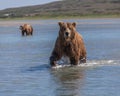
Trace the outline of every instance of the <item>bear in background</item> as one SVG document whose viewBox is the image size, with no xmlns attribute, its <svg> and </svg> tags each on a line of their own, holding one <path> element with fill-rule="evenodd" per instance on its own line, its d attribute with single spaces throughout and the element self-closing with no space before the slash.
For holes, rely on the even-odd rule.
<svg viewBox="0 0 120 96">
<path fill-rule="evenodd" d="M 27 35 L 25 36 L 32 35 L 33 35 L 33 30 L 32 26 L 28 24 L 23 24 L 25 25 L 22 25 L 18 28 L 21 30 L 22 36 Z"/>
<path fill-rule="evenodd" d="M 55 43 L 54 48 L 51 55 L 50 60 L 50 64 L 52 67 L 56 66 L 58 60 L 59 60 L 63 57 L 68 57 L 69 59 L 70 64 L 73 65 L 78 65 L 80 63 L 86 63 L 86 50 L 82 36 L 76 31 L 76 25 L 75 21 L 74 23 L 70 23 L 60 22 L 58 23 L 60 28 L 58 36 Z"/>
</svg>

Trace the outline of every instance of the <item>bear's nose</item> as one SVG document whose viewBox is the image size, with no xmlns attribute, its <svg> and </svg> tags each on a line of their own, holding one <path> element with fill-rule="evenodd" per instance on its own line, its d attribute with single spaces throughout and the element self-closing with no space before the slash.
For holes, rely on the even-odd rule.
<svg viewBox="0 0 120 96">
<path fill-rule="evenodd" d="M 70 34 L 67 32 L 64 34 L 67 36 Z"/>
</svg>

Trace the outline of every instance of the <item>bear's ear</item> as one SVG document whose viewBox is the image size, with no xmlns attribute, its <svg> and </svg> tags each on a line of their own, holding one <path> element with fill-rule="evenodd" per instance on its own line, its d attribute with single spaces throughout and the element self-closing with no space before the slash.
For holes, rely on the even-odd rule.
<svg viewBox="0 0 120 96">
<path fill-rule="evenodd" d="M 59 26 L 62 27 L 64 23 L 65 22 L 58 22 Z"/>
<path fill-rule="evenodd" d="M 73 22 L 72 24 L 76 29 L 76 22 Z"/>
</svg>

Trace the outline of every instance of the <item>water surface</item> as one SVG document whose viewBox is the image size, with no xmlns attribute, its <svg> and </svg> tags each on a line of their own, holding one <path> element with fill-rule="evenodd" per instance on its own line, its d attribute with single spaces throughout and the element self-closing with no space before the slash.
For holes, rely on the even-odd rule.
<svg viewBox="0 0 120 96">
<path fill-rule="evenodd" d="M 61 20 L 68 22 L 77 22 L 77 31 L 83 36 L 87 50 L 87 63 L 78 67 L 68 67 L 56 69 L 51 69 L 49 65 L 49 57 L 53 48 L 55 40 L 58 34 L 59 27 L 57 23 L 60 20 L 40 20 L 12 21 L 8 21 L 0 23 L 0 96 L 119 96 L 120 92 L 120 80 L 119 82 L 120 76 L 120 52 L 120 19 L 84 19 L 82 20 L 77 19 L 73 20 Z M 33 36 L 22 37 L 18 28 L 20 24 L 27 23 L 33 24 L 34 32 Z"/>
</svg>

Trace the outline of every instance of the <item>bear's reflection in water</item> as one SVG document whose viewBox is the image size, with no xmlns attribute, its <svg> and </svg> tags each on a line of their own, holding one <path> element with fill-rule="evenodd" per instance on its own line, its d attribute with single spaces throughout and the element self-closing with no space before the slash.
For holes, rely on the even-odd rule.
<svg viewBox="0 0 120 96">
<path fill-rule="evenodd" d="M 56 79 L 54 79 L 56 83 L 58 86 L 56 89 L 55 96 L 80 96 L 81 94 L 80 90 L 82 87 L 84 83 L 84 70 L 81 68 L 76 68 L 72 67 L 68 68 L 69 67 L 65 68 L 61 68 L 56 71 L 57 70 L 53 71 L 54 78 Z"/>
</svg>

